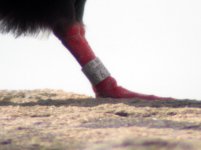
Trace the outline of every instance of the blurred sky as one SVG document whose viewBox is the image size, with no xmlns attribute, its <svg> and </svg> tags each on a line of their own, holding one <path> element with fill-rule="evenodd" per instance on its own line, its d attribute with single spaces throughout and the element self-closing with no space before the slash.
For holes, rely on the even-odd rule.
<svg viewBox="0 0 201 150">
<path fill-rule="evenodd" d="M 87 32 L 87 38 L 89 42 L 99 58 L 101 58 L 104 63 L 121 85 L 131 90 L 148 94 L 153 94 L 163 96 L 170 96 L 178 98 L 184 98 L 201 99 L 201 4 L 201 0 L 120 0 L 88 0 L 86 6 L 84 20 Z M 21 37 L 16 39 L 11 35 L 0 35 L 0 89 L 26 89 L 51 88 L 91 95 L 94 96 L 91 87 L 88 81 L 82 73 L 79 65 L 71 55 L 53 35 L 43 34 L 36 38 L 30 37 Z"/>
</svg>

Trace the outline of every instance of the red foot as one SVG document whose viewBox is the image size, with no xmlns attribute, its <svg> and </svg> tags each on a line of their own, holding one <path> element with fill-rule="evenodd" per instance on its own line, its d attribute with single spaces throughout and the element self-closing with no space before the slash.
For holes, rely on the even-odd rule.
<svg viewBox="0 0 201 150">
<path fill-rule="evenodd" d="M 134 98 L 146 100 L 176 100 L 172 98 L 160 97 L 152 95 L 147 95 L 133 92 L 126 89 L 117 85 L 117 83 L 115 79 L 111 77 L 109 77 L 94 87 L 93 88 L 96 94 L 96 97 L 111 98 Z"/>
</svg>

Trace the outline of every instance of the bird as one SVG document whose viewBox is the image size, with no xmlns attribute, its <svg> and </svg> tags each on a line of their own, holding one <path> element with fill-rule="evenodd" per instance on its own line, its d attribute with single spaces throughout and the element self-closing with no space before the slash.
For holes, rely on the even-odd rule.
<svg viewBox="0 0 201 150">
<path fill-rule="evenodd" d="M 152 95 L 143 94 L 131 91 L 121 86 L 119 86 L 116 80 L 110 73 L 103 63 L 96 55 L 90 46 L 85 36 L 85 25 L 83 19 L 85 7 L 87 0 L 1 0 L 0 5 L 0 32 L 3 34 L 10 33 L 14 35 L 15 37 L 31 35 L 37 35 L 41 31 L 49 31 L 53 33 L 70 52 L 74 57 L 80 65 L 85 76 L 87 77 L 91 84 L 96 97 L 107 98 L 115 98 L 119 99 L 126 98 L 130 99 L 131 98 L 149 100 L 174 100 L 170 97 L 163 97 Z"/>
</svg>

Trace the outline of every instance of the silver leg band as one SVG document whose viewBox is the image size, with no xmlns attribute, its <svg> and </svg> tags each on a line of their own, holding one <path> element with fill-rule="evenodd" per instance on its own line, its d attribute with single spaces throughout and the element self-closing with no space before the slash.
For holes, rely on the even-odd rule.
<svg viewBox="0 0 201 150">
<path fill-rule="evenodd" d="M 96 85 L 111 75 L 110 74 L 109 72 L 100 60 L 99 58 L 95 58 L 95 59 L 91 61 L 82 68 L 83 73 L 84 73 L 93 85 Z"/>
</svg>

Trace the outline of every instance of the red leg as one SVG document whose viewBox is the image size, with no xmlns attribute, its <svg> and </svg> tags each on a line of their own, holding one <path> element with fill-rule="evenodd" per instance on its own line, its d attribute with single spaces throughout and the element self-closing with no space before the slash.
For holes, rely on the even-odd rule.
<svg viewBox="0 0 201 150">
<path fill-rule="evenodd" d="M 93 61 L 97 59 L 94 53 L 90 47 L 85 37 L 84 32 L 85 34 L 84 26 L 81 24 L 76 23 L 66 29 L 66 34 L 62 35 L 58 33 L 60 32 L 54 31 L 54 32 L 59 38 L 62 42 L 70 51 L 82 67 L 87 69 L 86 73 L 87 72 L 91 73 L 92 71 L 92 75 L 87 75 L 93 86 L 94 91 L 96 95 L 96 97 L 100 97 L 121 98 L 134 98 L 150 100 L 172 100 L 172 98 L 167 98 L 159 97 L 151 95 L 146 95 L 133 92 L 130 91 L 122 87 L 118 86 L 116 80 L 112 77 L 110 75 L 104 68 L 103 70 L 103 65 L 98 61 Z M 90 66 L 90 62 L 95 62 L 95 69 L 91 70 Z M 95 71 L 95 75 L 102 77 L 97 79 L 92 79 L 94 74 L 93 74 Z M 96 71 L 96 67 L 97 69 L 99 71 Z M 85 72 L 86 69 L 83 71 Z"/>
</svg>

